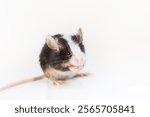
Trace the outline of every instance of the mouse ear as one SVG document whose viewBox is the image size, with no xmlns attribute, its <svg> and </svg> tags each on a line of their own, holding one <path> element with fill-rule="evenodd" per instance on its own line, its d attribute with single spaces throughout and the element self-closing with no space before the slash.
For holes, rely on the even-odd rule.
<svg viewBox="0 0 150 117">
<path fill-rule="evenodd" d="M 53 36 L 48 35 L 46 38 L 46 43 L 49 48 L 59 51 L 58 43 L 57 40 L 52 37 Z"/>
<path fill-rule="evenodd" d="M 78 38 L 80 43 L 81 42 L 83 41 L 83 37 L 82 30 L 83 29 L 79 28 L 77 33 L 76 35 Z"/>
</svg>

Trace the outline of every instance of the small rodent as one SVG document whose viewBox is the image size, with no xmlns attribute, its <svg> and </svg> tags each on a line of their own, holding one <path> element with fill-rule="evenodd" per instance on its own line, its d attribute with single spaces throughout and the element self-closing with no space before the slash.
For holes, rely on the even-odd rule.
<svg viewBox="0 0 150 117">
<path fill-rule="evenodd" d="M 41 51 L 39 58 L 40 65 L 44 73 L 44 75 L 39 76 L 32 78 L 13 83 L 4 87 L 0 88 L 0 91 L 6 90 L 6 89 L 23 84 L 29 82 L 40 80 L 46 77 L 55 85 L 59 85 L 63 83 L 63 81 L 70 78 L 87 76 L 89 74 L 85 73 L 79 73 L 79 71 L 83 69 L 85 65 L 86 61 L 85 56 L 85 48 L 83 44 L 83 36 L 81 28 L 79 28 L 77 33 L 73 35 L 71 35 L 57 34 L 52 36 L 48 35 L 46 38 L 46 41 Z"/>
</svg>

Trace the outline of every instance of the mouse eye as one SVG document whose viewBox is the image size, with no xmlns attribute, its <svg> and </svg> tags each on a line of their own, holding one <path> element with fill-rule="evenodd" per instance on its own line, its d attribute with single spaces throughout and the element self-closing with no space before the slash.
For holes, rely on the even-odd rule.
<svg viewBox="0 0 150 117">
<path fill-rule="evenodd" d="M 71 56 L 71 53 L 68 51 L 66 54 L 69 56 Z"/>
</svg>

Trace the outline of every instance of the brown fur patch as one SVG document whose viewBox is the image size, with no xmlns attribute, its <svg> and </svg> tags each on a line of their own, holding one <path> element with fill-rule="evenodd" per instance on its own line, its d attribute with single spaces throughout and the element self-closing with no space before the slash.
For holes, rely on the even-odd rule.
<svg viewBox="0 0 150 117">
<path fill-rule="evenodd" d="M 64 75 L 65 77 L 65 72 L 62 72 L 53 68 L 49 67 L 45 70 L 44 71 L 44 72 L 46 76 L 47 77 L 52 80 L 56 80 L 61 79 L 61 80 L 65 79 Z"/>
</svg>

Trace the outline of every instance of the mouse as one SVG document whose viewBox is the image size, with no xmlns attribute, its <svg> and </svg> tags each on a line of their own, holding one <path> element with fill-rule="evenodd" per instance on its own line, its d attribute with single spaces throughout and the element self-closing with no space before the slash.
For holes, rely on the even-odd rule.
<svg viewBox="0 0 150 117">
<path fill-rule="evenodd" d="M 47 35 L 45 39 L 45 42 L 41 50 L 39 57 L 39 63 L 41 68 L 43 72 L 43 75 L 27 79 L 13 83 L 4 87 L 0 88 L 0 91 L 3 91 L 9 88 L 13 87 L 26 83 L 34 81 L 41 80 L 45 78 L 48 78 L 48 81 L 54 85 L 60 85 L 64 83 L 65 81 L 66 80 L 78 77 L 84 77 L 89 75 L 89 73 L 80 73 L 81 70 L 85 67 L 86 63 L 85 48 L 83 42 L 83 35 L 82 30 L 80 27 L 76 33 L 72 35 L 60 34 L 51 35 Z"/>
</svg>

